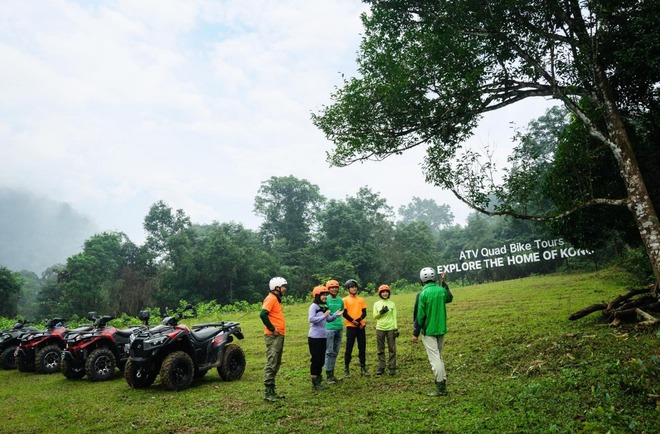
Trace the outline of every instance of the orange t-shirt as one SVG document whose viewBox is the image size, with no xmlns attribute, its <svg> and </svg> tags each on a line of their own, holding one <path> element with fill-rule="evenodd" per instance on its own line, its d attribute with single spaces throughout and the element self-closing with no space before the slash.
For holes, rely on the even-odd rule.
<svg viewBox="0 0 660 434">
<path fill-rule="evenodd" d="M 277 329 L 280 334 L 285 335 L 285 321 L 282 308 L 282 304 L 278 299 L 273 293 L 269 293 L 267 297 L 263 300 L 262 309 L 268 310 L 269 314 L 268 317 L 273 326 Z M 264 326 L 264 334 L 274 334 Z"/>
<path fill-rule="evenodd" d="M 367 308 L 365 299 L 359 296 L 353 296 L 349 295 L 343 299 L 345 311 L 351 318 L 356 319 L 360 318 L 362 316 L 363 310 Z M 349 320 L 344 319 L 345 325 L 349 327 L 356 327 L 353 323 L 348 321 Z M 363 318 L 360 322 L 362 325 L 367 325 Z"/>
</svg>

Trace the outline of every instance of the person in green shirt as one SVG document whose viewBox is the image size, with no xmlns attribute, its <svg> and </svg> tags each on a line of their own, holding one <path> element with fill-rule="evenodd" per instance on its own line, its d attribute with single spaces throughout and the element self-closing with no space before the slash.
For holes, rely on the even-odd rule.
<svg viewBox="0 0 660 434">
<path fill-rule="evenodd" d="M 340 321 L 326 322 L 326 341 L 325 364 L 327 383 L 332 385 L 338 381 L 334 374 L 337 356 L 342 342 L 343 323 Z M 328 280 L 325 286 L 329 293 L 326 303 L 329 309 L 331 315 L 339 311 L 343 313 L 344 305 L 342 298 L 338 296 L 339 284 L 337 280 Z"/>
<path fill-rule="evenodd" d="M 386 365 L 385 352 L 385 346 L 387 342 L 388 354 L 387 366 L 391 375 L 395 375 L 396 371 L 396 339 L 399 335 L 397 320 L 397 312 L 395 304 L 390 298 L 391 290 L 388 285 L 381 285 L 378 289 L 378 294 L 380 298 L 373 306 L 373 316 L 376 321 L 376 338 L 377 344 L 378 366 L 376 376 L 380 376 L 384 374 Z"/>
<path fill-rule="evenodd" d="M 442 356 L 444 337 L 447 331 L 446 316 L 446 304 L 452 301 L 453 297 L 445 280 L 445 272 L 441 276 L 441 286 L 435 282 L 436 276 L 435 270 L 429 266 L 420 270 L 420 280 L 423 285 L 423 290 L 418 294 L 414 309 L 414 318 L 413 343 L 417 343 L 420 331 L 423 335 L 422 339 L 435 379 L 436 389 L 426 395 L 431 396 L 442 396 L 447 395 L 446 382 L 447 378 L 444 361 Z"/>
</svg>

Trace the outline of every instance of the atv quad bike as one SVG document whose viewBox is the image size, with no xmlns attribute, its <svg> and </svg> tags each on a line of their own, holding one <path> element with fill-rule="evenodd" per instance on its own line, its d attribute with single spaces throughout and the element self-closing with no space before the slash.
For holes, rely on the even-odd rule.
<svg viewBox="0 0 660 434">
<path fill-rule="evenodd" d="M 97 317 L 96 312 L 89 312 L 87 318 L 94 321 L 94 327 L 91 331 L 68 336 L 66 340 L 66 345 L 61 357 L 61 371 L 66 378 L 73 379 L 80 379 L 86 375 L 91 381 L 103 381 L 111 379 L 115 372 L 115 368 L 123 369 L 128 357 L 128 349 L 129 339 L 132 333 L 139 329 L 146 329 L 148 325 L 134 327 L 123 330 L 119 330 L 106 324 L 116 317 L 110 316 Z"/>
<path fill-rule="evenodd" d="M 14 354 L 22 338 L 27 335 L 33 333 L 38 332 L 38 329 L 31 327 L 26 327 L 27 321 L 23 320 L 15 323 L 12 329 L 4 330 L 0 333 L 0 369 L 7 370 L 16 369 L 16 363 Z"/>
<path fill-rule="evenodd" d="M 21 339 L 20 343 L 15 352 L 15 358 L 17 369 L 22 372 L 33 372 L 45 374 L 51 374 L 60 371 L 61 352 L 65 347 L 65 340 L 67 336 L 72 336 L 79 333 L 91 330 L 93 326 L 86 326 L 69 330 L 64 325 L 66 320 L 62 318 L 54 318 L 46 321 L 46 329 L 25 336 Z"/>
<path fill-rule="evenodd" d="M 128 384 L 134 388 L 145 388 L 150 386 L 159 374 L 164 386 L 171 390 L 182 390 L 190 386 L 194 378 L 202 378 L 211 368 L 216 368 L 221 378 L 227 381 L 237 380 L 243 375 L 245 368 L 245 354 L 237 344 L 233 343 L 234 337 L 240 339 L 244 338 L 238 322 L 219 322 L 195 325 L 192 329 L 185 325 L 179 325 L 178 320 L 183 316 L 180 311 L 177 316 L 164 318 L 162 325 L 151 330 L 139 332 L 131 336 L 130 357 L 125 367 L 124 374 Z"/>
</svg>

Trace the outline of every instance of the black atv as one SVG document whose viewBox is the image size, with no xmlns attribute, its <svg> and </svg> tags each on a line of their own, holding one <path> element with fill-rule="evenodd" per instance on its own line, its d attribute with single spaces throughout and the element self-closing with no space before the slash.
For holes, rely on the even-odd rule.
<svg viewBox="0 0 660 434">
<path fill-rule="evenodd" d="M 146 330 L 148 323 L 143 326 L 138 326 L 122 330 L 120 330 L 106 324 L 116 317 L 110 316 L 97 317 L 96 312 L 89 312 L 87 318 L 94 321 L 94 328 L 90 331 L 68 336 L 66 340 L 66 346 L 61 356 L 61 371 L 66 378 L 73 379 L 79 379 L 87 375 L 91 381 L 104 381 L 112 378 L 116 368 L 123 369 L 128 357 L 128 350 L 129 338 L 134 331 L 142 328 Z"/>
<path fill-rule="evenodd" d="M 241 378 L 245 369 L 245 354 L 239 346 L 233 343 L 234 336 L 240 339 L 244 338 L 238 322 L 221 322 L 195 325 L 192 329 L 185 325 L 178 325 L 178 319 L 182 319 L 182 312 L 178 312 L 176 316 L 164 318 L 162 325 L 151 330 L 139 332 L 131 336 L 130 357 L 125 367 L 124 374 L 128 384 L 134 388 L 147 388 L 155 381 L 156 376 L 160 374 L 163 385 L 170 390 L 181 390 L 190 386 L 194 378 L 202 378 L 211 368 L 216 368 L 221 378 L 226 381 L 232 381 Z"/>
<path fill-rule="evenodd" d="M 0 333 L 0 369 L 7 370 L 16 369 L 16 363 L 14 353 L 19 344 L 21 339 L 28 334 L 40 331 L 32 326 L 26 327 L 29 322 L 24 320 L 15 323 L 12 329 L 4 330 Z"/>
<path fill-rule="evenodd" d="M 46 329 L 35 332 L 27 335 L 22 338 L 15 352 L 15 358 L 17 369 L 22 372 L 35 372 L 45 374 L 57 373 L 60 369 L 61 353 L 65 346 L 65 340 L 67 336 L 71 336 L 78 333 L 91 330 L 93 326 L 86 326 L 70 330 L 66 328 L 64 324 L 66 320 L 62 318 L 54 318 L 46 321 Z"/>
</svg>

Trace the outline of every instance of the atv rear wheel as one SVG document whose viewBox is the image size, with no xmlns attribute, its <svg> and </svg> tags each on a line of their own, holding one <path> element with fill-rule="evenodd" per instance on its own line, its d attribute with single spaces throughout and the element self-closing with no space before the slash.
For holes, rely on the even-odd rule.
<svg viewBox="0 0 660 434">
<path fill-rule="evenodd" d="M 64 376 L 69 379 L 80 379 L 85 376 L 85 372 L 83 364 L 76 363 L 72 361 L 65 359 L 61 361 L 60 368 L 61 371 Z"/>
<path fill-rule="evenodd" d="M 3 351 L 0 355 L 0 368 L 4 370 L 9 370 L 16 369 L 16 361 L 14 355 L 14 353 L 17 347 L 15 346 L 10 346 Z"/>
<path fill-rule="evenodd" d="M 43 374 L 51 374 L 59 371 L 62 351 L 58 345 L 48 345 L 37 351 L 35 358 L 35 372 Z"/>
<path fill-rule="evenodd" d="M 94 350 L 89 354 L 85 364 L 85 371 L 87 374 L 89 379 L 93 381 L 105 381 L 111 379 L 114 374 L 116 366 L 116 362 L 114 354 L 110 349 L 102 347 Z"/>
<path fill-rule="evenodd" d="M 182 390 L 190 386 L 193 379 L 195 368 L 193 361 L 188 354 L 182 351 L 177 351 L 168 355 L 163 362 L 160 372 L 161 380 L 166 387 L 171 390 Z"/>
<path fill-rule="evenodd" d="M 152 385 L 156 378 L 157 372 L 146 367 L 134 364 L 130 359 L 125 363 L 124 376 L 129 386 L 137 389 L 142 388 L 146 388 Z"/>
<path fill-rule="evenodd" d="M 245 371 L 246 363 L 245 354 L 241 347 L 235 344 L 227 344 L 225 347 L 221 365 L 217 369 L 221 378 L 226 381 L 232 381 L 240 379 Z"/>
<path fill-rule="evenodd" d="M 24 353 L 20 353 L 15 356 L 16 366 L 19 372 L 34 372 L 35 369 L 34 362 L 29 360 Z"/>
</svg>

